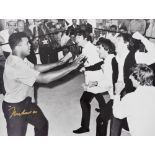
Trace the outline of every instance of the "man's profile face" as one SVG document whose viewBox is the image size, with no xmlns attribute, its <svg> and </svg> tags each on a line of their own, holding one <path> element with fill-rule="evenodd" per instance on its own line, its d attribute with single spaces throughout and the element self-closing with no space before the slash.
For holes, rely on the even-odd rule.
<svg viewBox="0 0 155 155">
<path fill-rule="evenodd" d="M 24 30 L 24 22 L 20 21 L 22 22 L 18 22 L 17 25 L 18 32 L 23 32 Z"/>
<path fill-rule="evenodd" d="M 102 59 L 105 59 L 108 54 L 108 48 L 105 44 L 104 47 L 101 45 L 99 45 L 98 48 L 99 57 Z"/>
<path fill-rule="evenodd" d="M 30 53 L 30 44 L 28 38 L 24 37 L 26 38 L 22 38 L 21 42 L 16 46 L 19 46 L 20 47 L 20 51 L 23 56 L 28 56 Z"/>
</svg>

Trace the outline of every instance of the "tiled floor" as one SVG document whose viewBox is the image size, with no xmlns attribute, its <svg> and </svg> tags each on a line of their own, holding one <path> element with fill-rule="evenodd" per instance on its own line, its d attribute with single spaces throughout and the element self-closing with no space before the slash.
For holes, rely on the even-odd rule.
<svg viewBox="0 0 155 155">
<path fill-rule="evenodd" d="M 49 136 L 78 136 L 74 134 L 71 131 L 80 127 L 81 114 L 81 110 L 79 102 L 81 96 L 83 91 L 81 85 L 83 82 L 84 78 L 82 74 L 74 76 L 74 74 L 71 74 L 64 78 L 47 86 L 41 86 L 38 91 L 38 103 L 45 115 L 49 121 Z M 94 108 L 98 107 L 97 101 L 94 98 L 91 104 L 92 105 L 91 114 L 90 131 L 89 133 L 81 134 L 81 136 L 95 136 L 97 111 L 96 113 Z M 2 108 L 0 108 L 0 134 L 1 136 L 6 135 L 6 125 L 2 110 Z M 34 133 L 33 126 L 29 125 L 28 127 L 27 134 L 29 136 L 34 135 Z M 126 131 L 122 131 L 122 135 L 127 136 L 129 135 Z M 3 96 L 1 94 L 0 99 L 0 103 L 2 103 L 2 98 Z M 109 132 L 109 126 L 108 128 L 108 134 Z"/>
</svg>

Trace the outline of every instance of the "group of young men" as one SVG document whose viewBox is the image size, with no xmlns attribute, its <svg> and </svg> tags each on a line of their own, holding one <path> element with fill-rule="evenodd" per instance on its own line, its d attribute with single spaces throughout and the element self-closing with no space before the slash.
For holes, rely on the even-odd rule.
<svg viewBox="0 0 155 155">
<path fill-rule="evenodd" d="M 155 126 L 153 122 L 155 117 L 155 115 L 152 109 L 154 109 L 154 97 L 155 87 L 153 86 L 154 80 L 154 72 L 153 74 L 155 59 L 155 45 L 146 38 L 141 34 L 138 31 L 133 34 L 123 33 L 112 35 L 113 39 L 108 39 L 101 37 L 96 44 L 96 48 L 91 42 L 88 36 L 84 33 L 79 33 L 76 38 L 78 44 L 84 48 L 82 53 L 87 59 L 84 65 L 85 82 L 84 87 L 84 92 L 80 100 L 82 111 L 81 127 L 73 131 L 73 133 L 78 134 L 89 132 L 90 115 L 91 107 L 90 103 L 94 97 L 95 97 L 99 104 L 99 109 L 95 109 L 100 113 L 96 120 L 96 136 L 107 136 L 107 131 L 108 121 L 111 120 L 110 129 L 110 136 L 117 136 L 121 135 L 121 129 L 124 128 L 130 131 L 131 135 L 155 135 Z M 103 95 L 103 94 L 103 93 L 109 92 L 110 96 L 110 101 L 106 104 Z"/>
<path fill-rule="evenodd" d="M 82 112 L 81 127 L 78 129 L 73 131 L 73 133 L 78 134 L 89 132 L 89 128 L 91 107 L 90 103 L 94 97 L 95 97 L 99 104 L 99 109 L 95 109 L 99 114 L 96 120 L 96 136 L 107 136 L 107 128 L 109 120 L 111 121 L 110 133 L 111 137 L 115 135 L 120 136 L 122 127 L 129 128 L 131 135 L 155 135 L 154 115 L 154 95 L 155 89 L 153 85 L 154 79 L 153 69 L 155 61 L 155 45 L 138 32 L 133 34 L 123 33 L 118 34 L 114 33 L 109 33 L 108 38 L 100 37 L 94 46 L 90 33 L 90 25 L 88 29 L 75 31 L 75 41 L 78 46 L 82 47 L 82 54 L 66 67 L 62 69 L 52 71 L 50 70 L 64 64 L 69 60 L 63 59 L 57 62 L 48 64 L 35 65 L 28 61 L 26 57 L 30 54 L 30 48 L 31 48 L 28 37 L 24 32 L 12 33 L 9 38 L 9 45 L 13 53 L 7 57 L 5 64 L 3 76 L 5 92 L 3 104 L 2 106 L 7 125 L 7 131 L 8 135 L 25 135 L 28 123 L 32 124 L 35 128 L 35 135 L 42 136 L 48 135 L 48 122 L 38 105 L 34 103 L 34 91 L 33 87 L 34 83 L 48 83 L 58 79 L 66 75 L 72 71 L 78 68 L 80 64 L 84 63 L 83 67 L 79 70 L 85 74 L 85 82 L 83 85 L 84 91 L 81 97 L 80 102 Z M 104 97 L 105 92 L 110 94 L 110 101 L 106 104 Z M 74 31 L 74 26 L 69 28 L 72 31 Z M 126 127 L 127 121 L 129 127 Z"/>
</svg>

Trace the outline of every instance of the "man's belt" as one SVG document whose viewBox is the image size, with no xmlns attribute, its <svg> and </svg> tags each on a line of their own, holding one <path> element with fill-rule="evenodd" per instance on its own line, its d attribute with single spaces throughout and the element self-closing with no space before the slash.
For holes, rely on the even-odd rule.
<svg viewBox="0 0 155 155">
<path fill-rule="evenodd" d="M 105 62 L 102 61 L 100 62 L 88 67 L 85 67 L 85 70 L 88 71 L 96 71 L 101 69 L 101 65 Z"/>
</svg>

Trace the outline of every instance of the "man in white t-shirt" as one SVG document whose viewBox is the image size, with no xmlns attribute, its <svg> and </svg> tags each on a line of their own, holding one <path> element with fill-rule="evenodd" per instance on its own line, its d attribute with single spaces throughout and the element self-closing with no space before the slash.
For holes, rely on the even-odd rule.
<svg viewBox="0 0 155 155">
<path fill-rule="evenodd" d="M 18 32 L 11 35 L 9 39 L 9 43 L 12 50 L 12 54 L 7 58 L 5 65 L 4 73 L 3 77 L 4 81 L 4 85 L 6 92 L 3 103 L 3 109 L 4 115 L 6 119 L 7 125 L 7 131 L 8 135 L 12 135 L 24 136 L 26 133 L 27 125 L 28 123 L 32 124 L 35 128 L 35 136 L 44 136 L 48 135 L 48 122 L 40 108 L 36 104 L 32 103 L 33 101 L 33 86 L 35 82 L 42 83 L 48 83 L 55 80 L 59 79 L 78 67 L 81 61 L 81 57 L 75 61 L 69 66 L 60 70 L 55 71 L 46 73 L 42 73 L 55 67 L 63 64 L 62 62 L 58 62 L 53 64 L 39 65 L 34 65 L 26 59 L 26 56 L 30 54 L 30 45 L 26 34 L 22 32 Z"/>
</svg>

